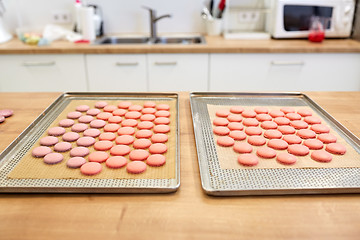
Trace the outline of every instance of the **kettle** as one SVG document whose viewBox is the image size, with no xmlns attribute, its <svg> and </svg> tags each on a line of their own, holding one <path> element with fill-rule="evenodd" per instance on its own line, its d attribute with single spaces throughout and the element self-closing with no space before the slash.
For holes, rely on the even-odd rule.
<svg viewBox="0 0 360 240">
<path fill-rule="evenodd" d="M 0 0 L 0 43 L 6 42 L 12 39 L 13 36 L 6 30 L 3 20 L 3 16 L 6 10 L 4 5 L 2 1 L 3 0 Z"/>
</svg>

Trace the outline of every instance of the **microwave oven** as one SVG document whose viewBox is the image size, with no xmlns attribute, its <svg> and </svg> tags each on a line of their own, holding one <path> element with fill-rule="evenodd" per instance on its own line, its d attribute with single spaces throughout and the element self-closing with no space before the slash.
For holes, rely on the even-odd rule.
<svg viewBox="0 0 360 240">
<path fill-rule="evenodd" d="M 350 36 L 351 32 L 355 6 L 355 0 L 275 0 L 272 4 L 270 15 L 270 23 L 269 25 L 271 34 L 273 38 L 307 38 L 309 34 L 309 30 L 312 17 L 316 16 L 325 19 L 324 27 L 325 37 L 332 38 L 345 38 Z"/>
</svg>

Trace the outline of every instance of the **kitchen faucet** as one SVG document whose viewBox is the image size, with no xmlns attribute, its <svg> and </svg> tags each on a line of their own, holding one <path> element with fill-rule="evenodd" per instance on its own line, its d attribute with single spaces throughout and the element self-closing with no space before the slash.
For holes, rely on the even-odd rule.
<svg viewBox="0 0 360 240">
<path fill-rule="evenodd" d="M 157 33 L 156 24 L 157 21 L 163 18 L 168 17 L 170 18 L 172 16 L 169 14 L 164 15 L 157 17 L 156 16 L 156 12 L 155 10 L 145 6 L 143 6 L 143 8 L 149 10 L 150 16 L 150 36 L 151 40 L 155 41 L 157 37 Z"/>
</svg>

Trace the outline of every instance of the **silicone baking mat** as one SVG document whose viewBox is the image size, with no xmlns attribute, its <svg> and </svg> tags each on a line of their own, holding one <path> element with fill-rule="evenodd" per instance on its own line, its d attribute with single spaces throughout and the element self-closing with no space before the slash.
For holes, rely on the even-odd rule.
<svg viewBox="0 0 360 240">
<path fill-rule="evenodd" d="M 191 93 L 190 97 L 195 136 L 202 186 L 206 193 L 213 195 L 255 195 L 278 194 L 295 194 L 360 192 L 360 140 L 304 94 L 298 93 Z M 260 160 L 259 164 L 255 167 L 244 167 L 237 163 L 235 154 L 232 149 L 221 147 L 216 144 L 217 137 L 213 133 L 213 121 L 216 110 L 229 108 L 233 106 L 241 106 L 245 109 L 263 105 L 269 109 L 279 109 L 285 106 L 290 106 L 295 109 L 304 108 L 310 109 L 314 114 L 322 119 L 324 124 L 330 127 L 332 133 L 338 137 L 338 141 L 346 145 L 347 153 L 342 156 L 335 156 L 330 164 L 318 163 L 307 157 L 300 157 L 294 166 L 285 166 L 278 163 L 273 159 Z"/>
<path fill-rule="evenodd" d="M 0 191 L 7 192 L 19 191 L 40 192 L 46 191 L 55 192 L 168 192 L 175 191 L 179 186 L 178 127 L 178 94 L 135 93 L 137 94 L 125 93 L 66 93 L 61 96 L 12 143 L 0 156 Z M 52 127 L 57 126 L 60 120 L 66 118 L 67 113 L 75 110 L 76 106 L 83 105 L 88 105 L 92 108 L 97 101 L 105 101 L 111 105 L 116 105 L 121 101 L 130 101 L 134 104 L 142 104 L 146 101 L 153 101 L 159 104 L 164 103 L 170 105 L 170 126 L 169 139 L 167 143 L 168 150 L 165 154 L 166 158 L 166 164 L 160 167 L 152 167 L 148 166 L 146 172 L 139 174 L 128 174 L 125 167 L 118 169 L 111 169 L 103 166 L 103 170 L 99 175 L 89 176 L 82 175 L 78 169 L 71 169 L 66 167 L 66 160 L 70 157 L 68 153 L 64 153 L 64 159 L 61 163 L 53 165 L 44 164 L 41 159 L 35 158 L 31 155 L 32 149 L 39 146 L 39 139 L 47 135 L 47 130 Z M 90 152 L 94 151 L 94 147 L 89 147 Z"/>
</svg>

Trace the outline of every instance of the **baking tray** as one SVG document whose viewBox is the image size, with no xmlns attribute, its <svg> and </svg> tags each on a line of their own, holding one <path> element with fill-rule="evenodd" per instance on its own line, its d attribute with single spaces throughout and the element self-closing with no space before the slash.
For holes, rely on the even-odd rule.
<svg viewBox="0 0 360 240">
<path fill-rule="evenodd" d="M 216 150 L 216 144 L 213 139 L 212 125 L 208 111 L 207 105 L 230 105 L 253 106 L 305 106 L 310 107 L 313 111 L 324 119 L 328 125 L 340 135 L 358 153 L 360 153 L 360 139 L 355 136 L 323 109 L 307 96 L 301 93 L 229 93 L 214 92 L 210 93 L 192 92 L 190 95 L 190 100 L 194 130 L 198 157 L 202 188 L 207 194 L 217 196 L 246 195 L 264 195 L 338 193 L 356 193 L 360 192 L 360 168 L 355 167 L 345 168 L 297 168 L 289 169 L 285 168 L 277 169 L 221 169 Z"/>
<path fill-rule="evenodd" d="M 179 109 L 178 94 L 174 93 L 101 93 L 93 92 L 89 93 L 75 92 L 69 92 L 61 95 L 0 154 L 0 192 L 49 192 L 60 193 L 64 192 L 79 193 L 164 193 L 176 191 L 180 185 L 180 165 L 179 142 L 179 114 Z M 138 100 L 167 101 L 176 99 L 176 135 L 175 178 L 171 179 L 10 179 L 6 176 L 14 169 L 17 164 L 39 139 L 42 134 L 46 131 L 51 124 L 62 112 L 72 100 Z"/>
</svg>

